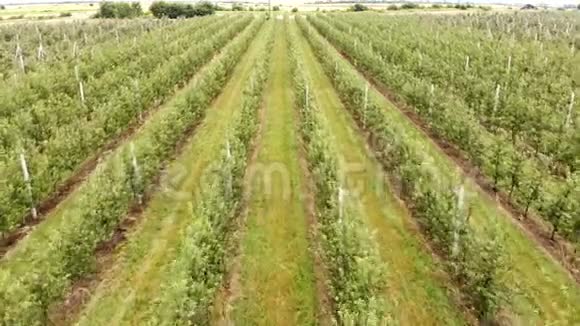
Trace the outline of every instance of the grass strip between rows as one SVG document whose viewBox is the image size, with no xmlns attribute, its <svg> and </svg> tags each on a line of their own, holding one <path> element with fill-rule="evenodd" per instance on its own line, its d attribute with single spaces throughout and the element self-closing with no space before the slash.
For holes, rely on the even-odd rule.
<svg viewBox="0 0 580 326">
<path fill-rule="evenodd" d="M 390 320 L 382 295 L 385 285 L 385 265 L 382 261 L 372 233 L 355 214 L 353 209 L 341 199 L 342 186 L 338 164 L 339 155 L 332 142 L 332 138 L 326 122 L 318 110 L 312 91 L 311 84 L 304 69 L 305 65 L 296 44 L 297 35 L 291 32 L 289 58 L 291 63 L 296 107 L 299 112 L 301 137 L 306 147 L 308 164 L 312 173 L 315 192 L 315 202 L 320 228 L 325 261 L 329 273 L 332 296 L 336 304 L 335 318 L 339 325 L 380 325 Z"/>
<path fill-rule="evenodd" d="M 426 236 L 435 246 L 443 258 L 446 269 L 450 274 L 466 300 L 480 320 L 493 320 L 500 308 L 506 303 L 508 298 L 506 286 L 502 283 L 502 276 L 505 271 L 505 253 L 493 230 L 489 230 L 490 236 L 485 238 L 477 237 L 468 221 L 470 216 L 463 202 L 464 186 L 454 178 L 448 178 L 434 167 L 424 162 L 430 162 L 415 142 L 409 138 L 401 127 L 393 124 L 374 101 L 366 95 L 365 85 L 357 82 L 356 73 L 338 57 L 331 45 L 325 42 L 321 35 L 312 30 L 304 18 L 298 18 L 299 25 L 337 90 L 345 106 L 355 118 L 360 127 L 371 134 L 370 142 L 384 168 L 393 178 L 393 182 L 399 185 L 401 196 L 419 222 Z"/>
<path fill-rule="evenodd" d="M 190 206 L 192 222 L 183 233 L 177 256 L 167 271 L 173 276 L 162 287 L 158 300 L 152 308 L 156 312 L 152 314 L 154 324 L 165 325 L 209 324 L 211 309 L 216 290 L 221 282 L 225 271 L 226 241 L 231 231 L 232 221 L 239 212 L 243 189 L 243 181 L 251 151 L 252 141 L 258 128 L 258 110 L 262 103 L 262 94 L 269 71 L 271 50 L 273 43 L 273 28 L 268 33 L 268 40 L 259 54 L 242 94 L 243 100 L 241 111 L 227 133 L 227 137 L 222 150 L 214 164 L 207 184 L 203 185 L 199 203 L 194 204 L 190 201 Z"/>
</svg>

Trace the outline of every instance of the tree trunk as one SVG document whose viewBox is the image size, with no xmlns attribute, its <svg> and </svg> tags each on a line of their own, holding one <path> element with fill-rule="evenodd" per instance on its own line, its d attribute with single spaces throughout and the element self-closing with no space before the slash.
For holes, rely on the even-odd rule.
<svg viewBox="0 0 580 326">
<path fill-rule="evenodd" d="M 515 188 L 515 183 L 512 177 L 512 180 L 509 193 L 508 196 L 510 201 L 512 199 L 512 195 Z"/>
<path fill-rule="evenodd" d="M 526 206 L 524 212 L 524 218 L 527 218 L 528 217 L 529 209 L 531 205 L 531 201 L 528 201 L 526 204 Z"/>
</svg>

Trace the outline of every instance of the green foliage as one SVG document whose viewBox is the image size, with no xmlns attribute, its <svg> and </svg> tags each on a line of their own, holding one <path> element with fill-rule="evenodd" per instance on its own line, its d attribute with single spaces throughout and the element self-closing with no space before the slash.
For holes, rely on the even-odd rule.
<svg viewBox="0 0 580 326">
<path fill-rule="evenodd" d="M 473 5 L 469 4 L 457 4 L 453 7 L 456 9 L 465 10 L 469 9 L 473 7 Z"/>
<path fill-rule="evenodd" d="M 188 18 L 198 16 L 202 16 L 211 15 L 215 13 L 216 7 L 209 2 L 200 2 L 195 5 L 187 4 L 183 3 L 158 1 L 152 4 L 149 9 L 152 14 L 157 18 L 169 18 L 173 19 L 181 17 Z"/>
<path fill-rule="evenodd" d="M 120 19 L 133 18 L 138 17 L 143 15 L 143 12 L 141 6 L 138 2 L 127 3 L 123 2 L 117 2 L 105 1 L 100 3 L 99 9 L 94 18 L 113 18 Z"/>
<path fill-rule="evenodd" d="M 306 147 L 308 163 L 313 175 L 315 189 L 316 213 L 320 224 L 321 240 L 327 267 L 329 271 L 332 294 L 337 306 L 339 323 L 345 325 L 355 324 L 365 325 L 388 320 L 388 316 L 382 296 L 384 289 L 385 270 L 372 234 L 347 203 L 341 208 L 337 198 L 341 187 L 338 166 L 339 155 L 333 146 L 326 122 L 318 111 L 315 100 L 310 92 L 311 86 L 303 68 L 304 64 L 296 47 L 296 34 L 291 34 L 289 58 L 291 63 L 296 107 L 300 114 L 300 129 L 302 138 Z"/>
<path fill-rule="evenodd" d="M 355 3 L 350 9 L 351 11 L 358 12 L 364 11 L 368 10 L 368 7 L 363 5 L 359 3 Z"/>
<path fill-rule="evenodd" d="M 6 187 L 0 188 L 0 202 L 3 211 L 0 217 L 8 228 L 1 231 L 9 231 L 21 224 L 23 215 L 31 206 L 18 159 L 20 152 L 24 150 L 32 180 L 32 202 L 37 203 L 53 193 L 60 184 L 69 178 L 82 162 L 112 138 L 118 135 L 131 123 L 137 122 L 141 115 L 155 104 L 162 102 L 174 91 L 175 85 L 183 82 L 213 56 L 216 44 L 223 46 L 236 31 L 231 29 L 224 29 L 218 18 L 209 17 L 198 21 L 159 30 L 148 35 L 146 40 L 135 44 L 132 38 L 120 44 L 114 40 L 103 49 L 103 56 L 92 59 L 90 55 L 82 59 L 54 67 L 54 71 L 50 70 L 28 75 L 25 83 L 15 84 L 13 88 L 5 88 L 0 93 L 4 103 L 0 128 L 2 151 L 7 154 L 0 163 L 0 170 L 6 173 L 3 181 Z M 85 103 L 80 103 L 78 92 L 79 84 L 75 77 L 75 64 L 81 62 L 80 78 L 90 81 L 83 84 L 86 97 Z M 249 19 L 234 19 L 231 23 L 238 28 L 248 23 Z M 192 49 L 183 39 L 199 40 L 199 46 Z M 208 40 L 204 42 L 207 33 L 214 34 L 219 43 Z M 51 78 L 55 71 L 61 72 L 58 79 Z M 160 42 L 168 42 L 162 47 L 158 46 Z M 106 70 L 111 64 L 117 68 Z"/>
<path fill-rule="evenodd" d="M 371 16 L 360 22 L 352 16 L 344 19 L 331 19 L 321 15 L 312 20 L 344 51 L 351 56 L 356 66 L 371 74 L 392 90 L 429 125 L 433 133 L 458 147 L 489 179 L 495 190 L 504 192 L 526 216 L 531 209 L 547 219 L 545 207 L 550 204 L 549 198 L 557 196 L 566 186 L 561 176 L 571 177 L 579 173 L 578 118 L 571 117 L 568 127 L 562 127 L 570 104 L 570 89 L 574 86 L 573 77 L 565 70 L 572 70 L 570 44 L 554 40 L 553 49 L 544 49 L 554 61 L 547 67 L 544 59 L 538 59 L 528 47 L 536 48 L 537 42 L 531 44 L 524 40 L 530 36 L 517 30 L 509 37 L 524 38 L 519 49 L 512 42 L 504 43 L 505 31 L 501 29 L 489 33 L 486 22 L 477 22 L 482 30 L 468 32 L 457 28 L 458 24 L 476 23 L 470 18 L 438 18 L 426 24 L 406 18 L 393 23 L 382 20 L 370 24 Z M 457 51 L 449 49 L 449 44 L 456 44 L 460 48 L 471 48 L 469 67 L 465 68 L 465 55 L 454 56 Z M 571 219 L 578 219 L 580 192 L 575 188 L 569 200 L 574 208 Z M 572 223 L 566 223 L 557 231 L 566 236 L 573 236 Z M 516 52 L 526 57 L 525 69 L 515 64 Z M 557 26 L 551 33 L 570 24 L 549 16 Z M 400 32 L 404 25 L 418 35 L 411 38 Z M 431 37 L 433 27 L 439 30 L 439 40 Z M 513 61 L 507 74 L 507 59 L 511 54 Z M 548 79 L 553 81 L 553 86 L 541 85 Z M 533 182 L 539 175 L 544 179 L 542 183 Z M 525 185 L 533 185 L 533 191 L 526 191 Z M 498 78 L 502 82 L 497 93 Z M 476 34 L 478 41 L 469 40 Z M 369 46 L 356 46 L 357 42 Z M 550 106 L 560 110 L 548 110 Z"/>
<path fill-rule="evenodd" d="M 242 5 L 238 3 L 234 3 L 233 5 L 232 3 L 232 11 L 244 11 L 245 9 Z"/>
<path fill-rule="evenodd" d="M 296 7 L 294 7 L 291 12 L 294 13 L 298 12 L 298 8 Z"/>
<path fill-rule="evenodd" d="M 59 17 L 71 17 L 72 15 L 72 13 L 70 12 L 63 12 L 59 14 Z"/>
<path fill-rule="evenodd" d="M 580 220 L 577 212 L 580 210 L 578 203 L 571 198 L 578 190 L 580 183 L 580 178 L 576 176 L 568 179 L 563 189 L 556 196 L 547 199 L 547 203 L 542 209 L 547 219 L 552 225 L 553 229 L 552 230 L 551 239 L 554 240 L 555 234 L 562 229 L 574 239 L 574 228 L 576 223 Z"/>
<path fill-rule="evenodd" d="M 260 58 L 253 67 L 250 78 L 251 82 L 244 88 L 241 112 L 236 118 L 223 145 L 224 150 L 219 155 L 207 183 L 203 187 L 201 198 L 196 206 L 190 208 L 193 222 L 185 231 L 183 240 L 180 244 L 177 258 L 170 267 L 171 281 L 163 285 L 158 304 L 151 308 L 157 324 L 170 325 L 180 324 L 193 320 L 198 324 L 206 324 L 214 292 L 224 273 L 225 242 L 232 220 L 236 216 L 243 193 L 243 179 L 251 149 L 251 142 L 257 130 L 258 120 L 258 110 L 262 102 L 262 94 L 269 71 L 269 61 L 261 58 L 269 58 L 274 38 L 271 29 L 267 43 L 261 50 Z M 248 46 L 249 40 L 245 43 L 238 43 L 238 47 Z M 230 59 L 233 63 L 235 58 L 232 52 Z"/>
<path fill-rule="evenodd" d="M 403 9 L 417 9 L 421 8 L 421 6 L 415 3 L 403 3 L 400 8 Z"/>
<path fill-rule="evenodd" d="M 274 11 L 280 11 L 280 7 L 278 6 L 273 6 L 272 9 Z"/>
<path fill-rule="evenodd" d="M 324 42 L 319 34 L 313 32 L 307 33 L 308 23 L 302 18 L 298 22 L 330 77 L 342 100 L 361 128 L 370 134 L 371 144 L 379 160 L 391 175 L 395 184 L 399 185 L 402 198 L 422 226 L 423 231 L 443 256 L 447 270 L 453 277 L 461 291 L 482 321 L 493 318 L 499 306 L 508 299 L 505 288 L 502 283 L 505 266 L 503 262 L 505 254 L 500 245 L 493 237 L 484 240 L 475 237 L 469 223 L 469 209 L 459 205 L 459 190 L 463 185 L 452 175 L 448 175 L 430 164 L 421 164 L 430 161 L 421 144 L 407 135 L 405 129 L 389 120 L 380 107 L 371 100 L 364 105 L 364 86 L 357 82 L 357 74 L 336 55 L 331 47 Z M 346 33 L 337 32 L 320 19 L 312 16 L 308 18 L 314 27 L 333 44 L 348 53 L 356 53 L 353 42 L 347 40 Z M 488 230 L 495 235 L 495 230 Z"/>
<path fill-rule="evenodd" d="M 10 257 L 20 263 L 25 259 L 28 267 L 24 272 L 7 266 L 11 263 L 7 260 L 0 273 L 0 319 L 3 324 L 35 325 L 44 324 L 48 306 L 61 297 L 63 293 L 74 280 L 90 271 L 95 259 L 94 252 L 98 244 L 110 239 L 119 222 L 137 201 L 140 194 L 135 192 L 149 189 L 154 183 L 166 161 L 173 155 L 176 145 L 183 137 L 188 129 L 202 118 L 205 110 L 220 92 L 240 57 L 257 31 L 261 21 L 256 21 L 248 28 L 252 17 L 246 17 L 234 24 L 227 26 L 224 31 L 201 43 L 190 53 L 190 57 L 195 57 L 202 47 L 208 46 L 212 51 L 203 54 L 210 59 L 215 53 L 215 49 L 223 46 L 239 33 L 243 34 L 226 47 L 223 54 L 204 71 L 195 87 L 190 92 L 181 94 L 175 101 L 170 109 L 163 111 L 133 138 L 132 144 L 125 144 L 104 161 L 79 190 L 70 209 L 63 213 L 63 223 L 36 242 L 28 242 L 22 257 Z M 139 175 L 131 165 L 135 158 L 139 165 Z M 175 71 L 182 70 L 177 66 Z"/>
<path fill-rule="evenodd" d="M 398 9 L 400 8 L 396 5 L 392 4 L 388 6 L 387 9 L 387 10 L 392 11 L 400 10 Z"/>
</svg>

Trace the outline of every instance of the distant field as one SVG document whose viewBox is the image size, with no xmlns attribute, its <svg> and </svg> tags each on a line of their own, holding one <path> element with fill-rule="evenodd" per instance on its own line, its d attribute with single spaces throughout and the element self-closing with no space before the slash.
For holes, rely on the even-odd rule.
<svg viewBox="0 0 580 326">
<path fill-rule="evenodd" d="M 96 12 L 98 5 L 82 4 L 44 4 L 42 5 L 6 5 L 6 9 L 0 11 L 0 18 L 4 20 L 11 20 L 31 18 L 36 18 L 44 16 L 58 16 L 64 13 L 70 13 L 76 18 L 85 17 L 92 12 Z"/>
<path fill-rule="evenodd" d="M 350 3 L 307 3 L 295 5 L 301 11 L 309 11 L 324 10 L 328 11 L 339 10 L 345 10 L 353 6 L 354 2 Z M 481 11 L 481 8 L 470 8 L 467 10 L 459 10 L 455 8 L 448 8 L 444 6 L 432 8 L 432 4 L 420 4 L 421 7 L 416 9 L 394 10 L 388 12 L 395 14 L 399 14 L 428 11 L 429 12 L 466 12 Z M 390 6 L 396 5 L 400 8 L 403 3 L 364 3 L 365 6 L 375 10 L 386 10 Z M 508 6 L 496 5 L 486 6 L 494 10 L 508 10 Z M 282 9 L 291 8 L 293 7 L 289 5 L 287 6 L 282 6 Z"/>
</svg>

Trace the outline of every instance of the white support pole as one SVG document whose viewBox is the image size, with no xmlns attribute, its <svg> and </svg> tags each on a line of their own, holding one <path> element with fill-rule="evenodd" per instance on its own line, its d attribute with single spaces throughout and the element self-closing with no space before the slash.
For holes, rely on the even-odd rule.
<svg viewBox="0 0 580 326">
<path fill-rule="evenodd" d="M 494 101 L 493 112 L 494 116 L 497 111 L 499 104 L 499 100 L 501 88 L 501 85 L 498 83 L 496 87 Z"/>
<path fill-rule="evenodd" d="M 46 58 L 46 54 L 44 50 L 42 36 L 38 27 L 36 28 L 37 32 L 39 41 L 39 46 L 37 52 L 37 59 L 40 61 Z"/>
<path fill-rule="evenodd" d="M 23 51 L 20 45 L 19 40 L 19 36 L 17 33 L 16 38 L 16 51 L 15 56 L 17 60 L 19 63 L 20 68 L 23 73 L 25 73 L 25 67 L 23 55 Z"/>
<path fill-rule="evenodd" d="M 227 178 L 227 189 L 226 189 L 228 198 L 229 197 L 231 197 L 233 193 L 233 179 L 232 170 L 233 169 L 229 168 L 227 172 L 228 172 Z M 226 143 L 226 147 L 227 167 L 231 167 L 230 163 L 231 164 L 233 164 L 232 157 L 231 149 L 229 140 L 227 140 Z"/>
<path fill-rule="evenodd" d="M 453 224 L 453 242 L 452 247 L 451 256 L 454 257 L 458 255 L 460 250 L 459 243 L 459 237 L 461 230 L 460 230 L 462 226 L 465 221 L 465 205 L 464 207 L 465 193 L 464 186 L 462 185 L 456 190 L 457 204 L 457 213 L 454 217 Z"/>
<path fill-rule="evenodd" d="M 468 71 L 469 69 L 470 62 L 470 58 L 467 54 L 465 61 L 465 71 Z"/>
<path fill-rule="evenodd" d="M 76 58 L 78 54 L 78 46 L 76 41 L 73 42 L 72 57 L 75 58 Z"/>
<path fill-rule="evenodd" d="M 75 66 L 75 75 L 79 85 L 79 93 L 81 101 L 81 104 L 84 104 L 85 102 L 84 88 L 82 80 L 80 77 L 79 69 L 78 66 Z"/>
<path fill-rule="evenodd" d="M 130 143 L 131 161 L 134 172 L 135 184 L 140 185 L 141 183 L 141 179 L 140 170 L 135 152 L 135 147 L 133 142 Z M 143 195 L 144 194 L 140 193 L 135 194 L 137 195 L 139 205 L 143 205 Z"/>
<path fill-rule="evenodd" d="M 507 74 L 510 74 L 511 70 L 512 62 L 512 58 L 511 54 L 508 58 L 507 67 Z"/>
<path fill-rule="evenodd" d="M 37 59 L 40 61 L 44 59 L 46 55 L 45 54 L 45 53 L 42 42 L 40 42 L 39 45 L 37 52 Z"/>
<path fill-rule="evenodd" d="M 23 151 L 20 155 L 20 160 L 21 168 L 23 176 L 27 189 L 30 205 L 31 214 L 33 218 L 33 219 L 37 219 L 38 216 L 36 208 L 34 204 L 34 202 L 32 188 L 29 171 L 24 153 Z"/>
<path fill-rule="evenodd" d="M 138 79 L 134 79 L 133 84 L 134 82 L 135 93 L 135 97 L 140 100 L 141 95 L 140 90 L 140 86 L 139 81 Z M 143 114 L 141 105 L 138 106 L 139 112 L 139 119 L 142 123 L 143 119 Z"/>
<path fill-rule="evenodd" d="M 232 157 L 230 144 L 229 140 L 227 141 L 226 142 L 226 156 L 228 160 L 231 160 Z"/>
</svg>

